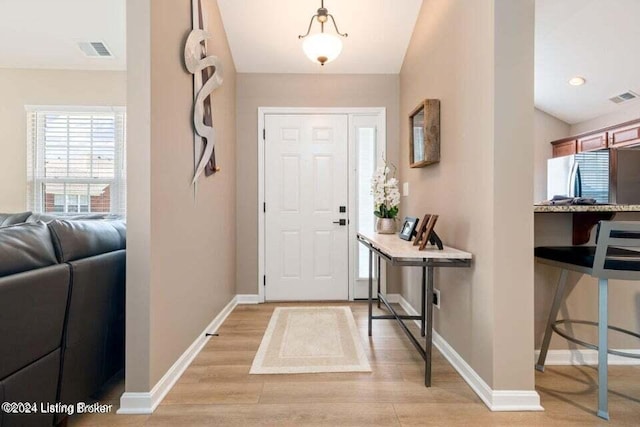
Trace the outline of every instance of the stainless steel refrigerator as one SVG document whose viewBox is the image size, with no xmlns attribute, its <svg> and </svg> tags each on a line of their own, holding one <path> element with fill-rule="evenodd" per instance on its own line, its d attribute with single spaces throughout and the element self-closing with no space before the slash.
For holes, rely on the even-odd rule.
<svg viewBox="0 0 640 427">
<path fill-rule="evenodd" d="M 611 149 L 587 152 L 549 159 L 547 170 L 547 195 L 548 199 L 558 196 L 590 198 L 595 199 L 597 204 L 640 204 L 640 149 Z"/>
</svg>

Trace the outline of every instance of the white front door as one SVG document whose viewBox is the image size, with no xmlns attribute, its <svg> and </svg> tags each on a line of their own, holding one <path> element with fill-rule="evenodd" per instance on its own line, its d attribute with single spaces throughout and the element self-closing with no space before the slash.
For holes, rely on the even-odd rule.
<svg viewBox="0 0 640 427">
<path fill-rule="evenodd" d="M 348 204 L 348 118 L 347 114 L 305 115 L 265 115 L 265 162 L 264 173 L 265 215 L 265 299 L 270 301 L 285 300 L 347 300 L 349 296 L 349 233 L 348 214 L 340 211 L 342 206 L 346 212 Z M 338 224 L 339 220 L 344 220 L 344 225 Z"/>
</svg>

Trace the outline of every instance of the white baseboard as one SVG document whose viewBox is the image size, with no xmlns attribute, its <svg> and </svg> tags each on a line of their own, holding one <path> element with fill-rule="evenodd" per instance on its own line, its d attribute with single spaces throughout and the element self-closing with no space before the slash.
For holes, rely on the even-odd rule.
<svg viewBox="0 0 640 427">
<path fill-rule="evenodd" d="M 598 365 L 598 354 L 596 350 L 586 349 L 567 349 L 565 350 L 549 350 L 546 358 L 545 365 Z M 640 365 L 640 359 L 625 357 L 609 354 L 608 357 L 608 365 Z M 640 349 L 625 349 L 620 351 L 640 355 Z M 536 363 L 541 350 L 535 350 L 534 359 Z"/>
<path fill-rule="evenodd" d="M 396 294 L 387 294 L 385 295 L 387 300 L 390 304 L 399 303 L 400 303 L 402 297 L 400 294 L 394 293 Z"/>
<path fill-rule="evenodd" d="M 443 355 L 487 406 L 492 411 L 542 411 L 539 394 L 534 390 L 493 390 L 457 352 L 435 331 L 433 331 L 433 339 L 434 345 Z"/>
<path fill-rule="evenodd" d="M 239 294 L 237 295 L 236 296 L 237 304 L 258 304 L 260 303 L 260 299 L 258 294 Z"/>
<path fill-rule="evenodd" d="M 449 345 L 447 341 L 433 329 L 433 344 L 488 407 L 492 411 L 542 411 L 544 410 L 540 403 L 540 398 L 538 393 L 534 390 L 493 390 L 457 352 Z M 398 295 L 398 302 L 405 312 L 411 315 L 420 315 L 401 295 Z M 421 326 L 416 319 L 416 325 Z"/>
<path fill-rule="evenodd" d="M 238 297 L 234 296 L 231 300 L 186 350 L 151 390 L 150 392 L 124 392 L 120 399 L 120 407 L 117 414 L 151 414 L 157 407 L 208 341 L 211 338 L 205 333 L 215 333 L 220 326 L 238 304 Z"/>
</svg>

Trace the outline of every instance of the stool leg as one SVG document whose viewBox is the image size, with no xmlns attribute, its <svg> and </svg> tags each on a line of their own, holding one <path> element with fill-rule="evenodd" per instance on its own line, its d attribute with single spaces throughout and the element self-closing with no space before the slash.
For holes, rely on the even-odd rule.
<svg viewBox="0 0 640 427">
<path fill-rule="evenodd" d="M 553 332 L 552 327 L 553 324 L 556 320 L 563 298 L 567 281 L 568 271 L 564 269 L 562 269 L 556 288 L 556 290 L 551 309 L 549 315 L 542 344 L 540 351 L 538 360 L 536 365 L 536 369 L 541 372 L 544 372 L 544 366 L 548 349 Z"/>
<path fill-rule="evenodd" d="M 599 303 L 598 340 L 598 408 L 597 415 L 605 420 L 609 420 L 608 405 L 608 279 L 599 278 Z"/>
</svg>

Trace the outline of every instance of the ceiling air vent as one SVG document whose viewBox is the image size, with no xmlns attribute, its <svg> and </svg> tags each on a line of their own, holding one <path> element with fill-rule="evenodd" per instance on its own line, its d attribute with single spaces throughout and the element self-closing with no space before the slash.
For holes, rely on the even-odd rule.
<svg viewBox="0 0 640 427">
<path fill-rule="evenodd" d="M 105 58 L 110 57 L 114 57 L 110 51 L 104 43 L 100 41 L 96 42 L 79 42 L 78 45 L 84 54 L 89 57 L 101 57 Z"/>
<path fill-rule="evenodd" d="M 632 91 L 628 91 L 626 92 L 611 98 L 609 100 L 615 103 L 618 104 L 635 99 L 636 99 L 640 96 L 639 95 Z"/>
</svg>

